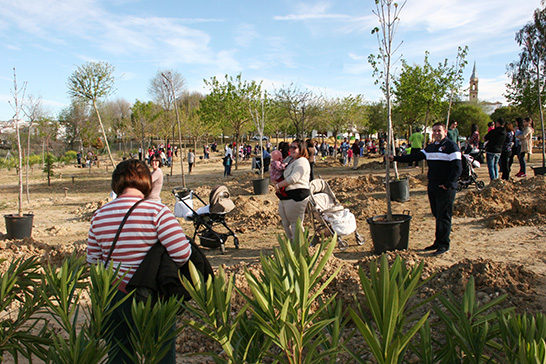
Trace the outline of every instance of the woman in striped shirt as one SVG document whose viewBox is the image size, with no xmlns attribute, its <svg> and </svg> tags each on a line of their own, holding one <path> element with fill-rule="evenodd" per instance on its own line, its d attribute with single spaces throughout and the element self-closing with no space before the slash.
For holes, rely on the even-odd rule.
<svg viewBox="0 0 546 364">
<path fill-rule="evenodd" d="M 191 247 L 187 238 L 175 217 L 166 206 L 157 201 L 145 200 L 138 205 L 130 215 L 120 234 L 109 263 L 114 269 L 119 267 L 119 278 L 124 277 L 112 304 L 120 300 L 127 294 L 126 286 L 136 270 L 152 246 L 158 241 L 164 246 L 172 259 L 179 266 L 184 265 L 190 257 Z M 120 224 L 128 210 L 138 201 L 147 198 L 151 191 L 152 181 L 150 172 L 145 163 L 134 159 L 121 162 L 116 168 L 112 176 L 112 189 L 118 197 L 95 212 L 92 219 L 88 238 L 87 261 L 91 264 L 105 262 L 114 238 Z M 125 321 L 124 316 L 131 317 L 131 300 L 127 300 L 112 314 L 112 322 L 115 327 L 111 340 L 111 344 L 119 343 L 128 347 L 129 323 Z M 123 350 L 114 345 L 109 353 L 109 362 L 114 363 L 131 362 Z M 173 339 L 170 351 L 161 363 L 176 363 L 175 344 Z"/>
</svg>

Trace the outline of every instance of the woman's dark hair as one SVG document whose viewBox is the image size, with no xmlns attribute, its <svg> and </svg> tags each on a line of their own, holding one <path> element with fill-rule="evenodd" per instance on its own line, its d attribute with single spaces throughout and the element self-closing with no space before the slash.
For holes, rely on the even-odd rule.
<svg viewBox="0 0 546 364">
<path fill-rule="evenodd" d="M 505 125 L 505 130 L 508 132 L 513 132 L 514 130 L 513 124 L 509 122 L 506 122 Z"/>
<path fill-rule="evenodd" d="M 159 167 L 162 167 L 163 166 L 162 159 L 159 153 L 155 153 L 150 160 L 150 165 L 153 160 L 158 160 L 159 162 Z"/>
<path fill-rule="evenodd" d="M 479 131 L 479 129 L 478 125 L 474 123 L 474 124 L 471 125 L 471 133 L 474 133 L 475 131 Z"/>
<path fill-rule="evenodd" d="M 282 155 L 283 160 L 289 156 L 289 143 L 282 141 L 284 142 L 280 142 L 278 148 L 281 151 Z"/>
<path fill-rule="evenodd" d="M 515 120 L 517 125 L 520 130 L 523 130 L 523 119 L 521 117 L 517 117 Z"/>
<path fill-rule="evenodd" d="M 297 139 L 290 144 L 295 144 L 297 145 L 300 152 L 300 157 L 302 157 L 309 158 L 309 154 L 306 143 L 303 140 Z"/>
<path fill-rule="evenodd" d="M 112 175 L 111 189 L 119 196 L 127 188 L 134 188 L 142 192 L 145 198 L 150 194 L 152 186 L 151 172 L 144 162 L 134 159 L 130 159 L 120 162 L 117 166 Z"/>
</svg>

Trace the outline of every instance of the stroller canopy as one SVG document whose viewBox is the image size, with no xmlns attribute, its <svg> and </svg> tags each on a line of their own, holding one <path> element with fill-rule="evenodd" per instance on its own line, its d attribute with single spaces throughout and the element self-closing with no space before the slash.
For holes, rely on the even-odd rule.
<svg viewBox="0 0 546 364">
<path fill-rule="evenodd" d="M 320 179 L 315 179 L 310 182 L 310 189 L 311 195 L 316 207 L 320 211 L 337 211 L 343 209 L 333 192 L 326 181 L 319 178 Z"/>
<path fill-rule="evenodd" d="M 216 187 L 211 191 L 209 199 L 210 207 L 210 213 L 214 214 L 227 213 L 233 210 L 235 206 L 233 202 L 230 198 L 230 194 L 227 187 L 222 185 Z"/>
</svg>

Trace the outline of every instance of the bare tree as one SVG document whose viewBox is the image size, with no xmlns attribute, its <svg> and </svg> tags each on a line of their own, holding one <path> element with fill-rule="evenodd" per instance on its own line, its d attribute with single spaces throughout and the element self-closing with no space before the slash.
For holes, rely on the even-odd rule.
<svg viewBox="0 0 546 364">
<path fill-rule="evenodd" d="M 91 102 L 95 110 L 108 154 L 113 167 L 115 168 L 115 163 L 112 156 L 104 126 L 98 108 L 97 103 L 99 99 L 106 97 L 114 92 L 114 67 L 106 62 L 88 62 L 80 67 L 68 78 L 68 92 L 71 97 L 89 102 Z"/>
<path fill-rule="evenodd" d="M 296 130 L 296 134 L 298 138 L 303 139 L 306 131 L 309 127 L 310 120 L 316 110 L 317 98 L 309 89 L 302 90 L 293 84 L 288 87 L 284 87 L 275 91 L 275 100 L 278 107 L 293 124 Z"/>
<path fill-rule="evenodd" d="M 186 83 L 180 72 L 173 70 L 159 70 L 151 81 L 148 90 L 154 101 L 158 104 L 165 110 L 173 110 L 175 101 L 180 98 L 186 87 Z M 165 83 L 164 73 L 169 77 L 169 82 Z"/>
<path fill-rule="evenodd" d="M 45 113 L 42 107 L 42 100 L 40 96 L 36 97 L 30 94 L 28 98 L 22 109 L 23 113 L 26 115 L 29 121 L 28 129 L 27 142 L 27 156 L 25 166 L 25 186 L 27 202 L 30 202 L 29 187 L 29 162 L 31 151 L 31 130 L 33 125 L 41 118 L 45 116 Z"/>
<path fill-rule="evenodd" d="M 87 142 L 84 138 L 84 129 L 90 122 L 90 110 L 89 105 L 78 100 L 73 99 L 69 106 L 60 111 L 58 118 L 60 124 L 64 127 L 66 135 L 66 140 L 71 148 L 75 150 L 83 151 L 84 143 Z"/>
<path fill-rule="evenodd" d="M 264 130 L 268 121 L 270 109 L 269 104 L 270 104 L 267 91 L 262 92 L 261 85 L 261 81 L 259 84 L 253 81 L 252 81 L 248 99 L 249 111 L 259 136 L 260 156 L 260 179 L 263 179 L 264 171 L 265 170 L 263 154 L 263 140 Z"/>
<path fill-rule="evenodd" d="M 18 204 L 18 216 L 21 217 L 23 216 L 23 211 L 22 207 L 23 203 L 23 191 L 22 162 L 22 151 L 20 135 L 20 114 L 22 111 L 22 106 L 24 103 L 26 87 L 26 81 L 23 85 L 22 89 L 18 89 L 15 66 L 13 69 L 14 77 L 14 88 L 11 92 L 14 100 L 13 104 L 10 103 L 15 113 L 13 120 L 14 120 L 15 126 L 18 150 L 18 177 L 19 181 Z"/>
<path fill-rule="evenodd" d="M 394 62 L 393 57 L 400 44 L 396 47 L 393 45 L 394 37 L 397 31 L 400 19 L 399 15 L 406 2 L 405 0 L 400 4 L 393 0 L 375 0 L 376 9 L 372 12 L 378 17 L 380 27 L 373 28 L 372 33 L 377 35 L 379 50 L 379 56 L 370 55 L 369 61 L 374 69 L 374 74 L 378 77 L 376 82 L 381 84 L 381 88 L 385 95 L 387 107 L 387 122 L 388 138 L 387 143 L 388 155 L 393 147 L 392 105 L 391 96 L 392 65 Z M 386 163 L 386 180 L 387 220 L 392 221 L 392 210 L 390 196 L 390 182 L 389 163 Z M 383 67 L 379 71 L 379 65 Z M 397 175 L 396 166 L 395 171 Z"/>
<path fill-rule="evenodd" d="M 131 103 L 123 98 L 119 98 L 112 101 L 106 102 L 100 107 L 101 113 L 104 117 L 106 124 L 111 126 L 119 142 L 121 142 L 118 150 L 121 150 L 121 144 L 125 145 L 125 141 L 127 134 L 130 134 Z M 124 147 L 124 154 L 126 151 Z"/>
<path fill-rule="evenodd" d="M 174 106 L 178 129 L 179 144 L 180 156 L 181 170 L 182 186 L 185 187 L 185 176 L 183 163 L 184 157 L 183 159 L 184 153 L 182 147 L 182 136 L 181 127 L 180 116 L 177 103 L 177 84 L 174 83 L 178 81 L 177 80 L 175 75 L 169 71 L 160 74 L 163 78 L 164 83 L 164 87 L 166 90 L 170 90 Z M 172 166 L 171 168 L 171 175 L 172 173 Z"/>
</svg>

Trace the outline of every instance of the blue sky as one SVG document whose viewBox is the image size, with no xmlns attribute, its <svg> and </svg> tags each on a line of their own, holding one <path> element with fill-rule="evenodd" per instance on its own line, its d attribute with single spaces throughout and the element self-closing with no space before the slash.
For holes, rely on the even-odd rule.
<svg viewBox="0 0 546 364">
<path fill-rule="evenodd" d="M 70 102 L 66 85 L 67 79 L 78 66 L 88 61 L 105 61 L 115 66 L 116 92 L 110 99 L 123 98 L 131 102 L 152 99 L 147 90 L 151 79 L 161 69 L 176 69 L 185 79 L 188 90 L 206 93 L 203 80 L 215 76 L 242 74 L 243 79 L 262 81 L 265 88 L 272 90 L 292 83 L 328 97 L 361 94 L 369 101 L 379 100 L 381 94 L 374 81 L 367 57 L 378 50 L 377 39 L 369 32 L 379 23 L 372 11 L 375 7 L 373 0 L 318 1 L 275 0 L 271 1 L 167 0 L 150 1 L 126 0 L 0 0 L 0 120 L 9 120 L 14 114 L 9 102 L 13 85 L 13 67 L 16 68 L 18 83 L 27 82 L 27 95 L 40 96 L 45 108 L 54 116 Z M 479 80 L 479 96 L 481 100 L 505 102 L 506 65 L 518 57 L 519 49 L 514 40 L 515 32 L 531 20 L 533 11 L 540 6 L 540 0 L 408 0 L 400 16 L 401 20 L 395 43 L 402 42 L 397 54 L 411 63 L 422 63 L 425 51 L 429 51 L 433 65 L 446 58 L 454 62 L 458 46 L 469 45 L 468 65 L 465 71 L 466 85 L 475 61 Z"/>
</svg>

